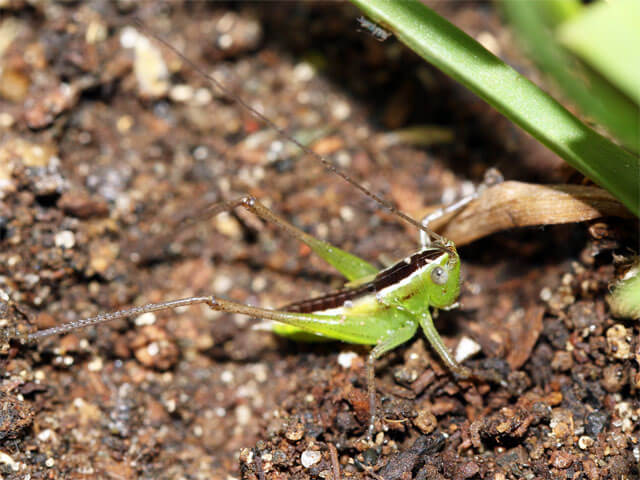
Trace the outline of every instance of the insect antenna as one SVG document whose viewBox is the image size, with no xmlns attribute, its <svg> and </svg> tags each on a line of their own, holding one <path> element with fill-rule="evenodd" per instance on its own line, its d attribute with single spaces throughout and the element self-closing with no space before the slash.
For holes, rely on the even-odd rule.
<svg viewBox="0 0 640 480">
<path fill-rule="evenodd" d="M 339 168 L 330 160 L 297 140 L 285 130 L 277 125 L 270 119 L 250 105 L 238 95 L 233 92 L 205 71 L 183 53 L 160 36 L 148 28 L 137 16 L 134 22 L 144 34 L 156 40 L 186 63 L 191 69 L 199 74 L 230 99 L 247 110 L 256 118 L 275 131 L 287 140 L 295 145 L 305 153 L 319 162 L 328 170 L 338 176 L 384 208 L 392 214 L 415 227 L 429 237 L 435 239 L 434 247 L 440 247 L 447 250 L 445 239 L 400 210 L 388 201 L 369 190 Z"/>
</svg>

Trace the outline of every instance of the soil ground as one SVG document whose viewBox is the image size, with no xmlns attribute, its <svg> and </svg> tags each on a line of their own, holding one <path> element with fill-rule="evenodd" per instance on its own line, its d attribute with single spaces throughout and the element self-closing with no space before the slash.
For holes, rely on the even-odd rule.
<svg viewBox="0 0 640 480">
<path fill-rule="evenodd" d="M 416 249 L 417 233 L 283 141 L 166 50 L 138 39 L 133 15 L 278 124 L 417 218 L 426 206 L 460 196 L 492 166 L 512 180 L 558 183 L 570 177 L 561 161 L 461 87 L 414 56 L 392 38 L 382 43 L 356 27 L 357 10 L 343 3 L 150 3 L 122 2 L 12 2 L 2 11 L 3 85 L 0 94 L 0 283 L 5 337 L 120 308 L 193 295 L 213 294 L 260 306 L 275 307 L 340 287 L 342 279 L 305 247 L 242 211 L 191 224 L 183 222 L 209 203 L 251 193 L 302 229 L 382 266 Z M 31 345 L 5 338 L 2 353 L 0 472 L 3 478 L 212 479 L 348 478 L 421 479 L 562 479 L 638 478 L 639 357 L 638 326 L 611 317 L 604 299 L 635 239 L 615 234 L 637 231 L 637 224 L 601 223 L 597 226 L 577 225 L 501 233 L 461 248 L 464 281 L 460 309 L 439 314 L 438 328 L 452 349 L 466 336 L 482 348 L 467 364 L 502 376 L 505 385 L 454 381 L 419 335 L 377 363 L 379 420 L 374 446 L 362 442 L 368 420 L 364 366 L 366 349 L 340 343 L 300 344 L 250 328 L 256 321 L 194 307 L 91 328 Z M 462 2 L 435 3 L 435 9 L 535 79 L 536 73 L 513 51 L 513 40 L 491 5 Z M 388 144 L 387 132 L 416 124 L 443 127 L 449 139 L 425 146 Z M 596 239 L 590 233 L 606 228 L 610 236 Z M 170 71 L 168 80 L 157 74 L 164 66 Z"/>
</svg>

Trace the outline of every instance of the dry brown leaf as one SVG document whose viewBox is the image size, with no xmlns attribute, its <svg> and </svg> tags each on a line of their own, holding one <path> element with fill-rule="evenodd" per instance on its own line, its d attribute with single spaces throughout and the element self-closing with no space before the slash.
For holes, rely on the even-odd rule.
<svg viewBox="0 0 640 480">
<path fill-rule="evenodd" d="M 511 181 L 506 181 L 488 189 L 478 198 L 469 203 L 463 210 L 451 213 L 430 223 L 430 228 L 450 239 L 460 246 L 499 231 L 518 227 L 559 224 L 579 222 L 610 216 L 626 218 L 634 218 L 624 205 L 603 189 L 591 186 L 569 185 L 542 185 Z M 424 211 L 425 216 L 430 211 Z"/>
</svg>

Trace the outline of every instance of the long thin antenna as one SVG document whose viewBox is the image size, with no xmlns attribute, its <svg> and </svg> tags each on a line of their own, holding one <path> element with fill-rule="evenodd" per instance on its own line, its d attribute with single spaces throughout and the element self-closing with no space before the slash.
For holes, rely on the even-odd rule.
<svg viewBox="0 0 640 480">
<path fill-rule="evenodd" d="M 149 29 L 139 18 L 134 17 L 135 24 L 142 30 L 144 34 L 156 40 L 179 57 L 196 72 L 202 76 L 225 95 L 248 111 L 259 120 L 278 133 L 284 138 L 298 147 L 304 152 L 323 164 L 326 169 L 337 175 L 390 212 L 436 240 L 436 242 L 445 244 L 443 238 L 394 206 L 389 202 L 369 190 L 341 170 L 330 160 L 314 151 L 297 140 L 283 129 L 277 126 L 274 122 L 251 106 L 238 95 L 234 93 L 200 67 L 179 50 L 157 34 Z"/>
</svg>

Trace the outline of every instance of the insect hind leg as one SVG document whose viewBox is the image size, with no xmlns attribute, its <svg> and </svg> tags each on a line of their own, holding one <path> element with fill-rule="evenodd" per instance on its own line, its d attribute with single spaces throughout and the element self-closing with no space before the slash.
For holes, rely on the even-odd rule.
<svg viewBox="0 0 640 480">
<path fill-rule="evenodd" d="M 195 296 L 181 299 L 158 303 L 153 303 L 99 315 L 74 321 L 32 333 L 26 336 L 28 341 L 40 340 L 45 337 L 62 334 L 78 329 L 101 324 L 150 312 L 175 309 L 180 307 L 203 304 L 214 310 L 229 313 L 239 313 L 255 318 L 261 318 L 286 324 L 316 335 L 323 335 L 329 338 L 337 338 L 354 343 L 367 344 L 375 344 L 376 338 L 361 332 L 356 335 L 346 336 L 341 334 L 341 329 L 344 319 L 339 315 L 321 315 L 310 313 L 291 312 L 261 308 L 211 296 Z"/>
<path fill-rule="evenodd" d="M 306 244 L 320 257 L 335 268 L 351 282 L 370 275 L 376 274 L 378 270 L 372 265 L 360 258 L 324 241 L 318 239 L 306 233 L 275 213 L 250 195 L 244 195 L 236 199 L 217 203 L 206 207 L 197 215 L 183 220 L 177 228 L 183 228 L 225 212 L 233 210 L 239 207 L 244 208 L 265 221 L 275 225 L 294 238 Z"/>
<path fill-rule="evenodd" d="M 377 273 L 377 269 L 365 261 L 328 243 L 318 239 L 304 232 L 273 212 L 250 195 L 245 195 L 236 199 L 212 204 L 201 210 L 199 214 L 185 218 L 173 226 L 177 229 L 183 229 L 203 220 L 239 207 L 244 208 L 266 221 L 275 224 L 293 237 L 307 244 L 313 251 L 343 274 L 348 280 L 354 280 Z M 298 327 L 298 323 L 302 324 L 301 330 L 306 330 L 307 333 L 323 333 L 314 331 L 303 323 L 311 318 L 318 325 L 322 325 L 327 316 L 316 318 L 312 315 L 298 314 L 301 318 L 294 318 L 287 312 L 272 313 L 276 311 L 255 308 L 209 297 L 199 297 L 195 296 L 179 300 L 146 305 L 95 316 L 71 322 L 27 335 L 27 340 L 31 341 L 85 327 L 154 311 L 171 309 L 182 306 L 207 303 L 212 309 L 245 314 L 258 318 L 265 318 Z M 282 315 L 290 315 L 282 319 Z"/>
<path fill-rule="evenodd" d="M 32 341 L 39 340 L 46 337 L 56 335 L 67 333 L 74 330 L 109 322 L 119 319 L 140 315 L 151 312 L 174 309 L 181 307 L 197 304 L 209 303 L 213 297 L 190 297 L 182 299 L 164 302 L 148 304 L 145 305 L 98 315 L 74 321 L 32 333 L 27 335 L 27 340 Z"/>
</svg>

